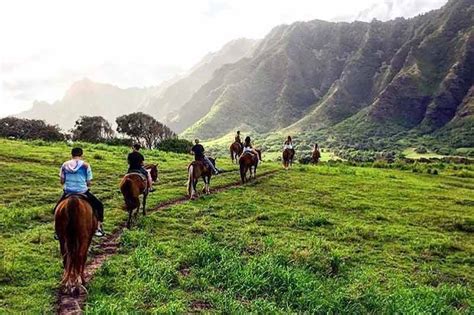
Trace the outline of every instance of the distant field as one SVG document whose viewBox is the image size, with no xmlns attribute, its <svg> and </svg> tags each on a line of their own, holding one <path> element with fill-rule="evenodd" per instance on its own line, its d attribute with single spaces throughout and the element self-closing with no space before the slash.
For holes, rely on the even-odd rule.
<svg viewBox="0 0 474 315">
<path fill-rule="evenodd" d="M 273 313 L 301 312 L 340 313 L 473 313 L 474 221 L 474 175 L 471 166 L 463 166 L 462 170 L 449 166 L 440 167 L 439 176 L 392 169 L 375 169 L 323 163 L 317 166 L 296 166 L 250 185 L 233 189 L 151 214 L 122 236 L 120 252 L 106 262 L 89 285 L 89 296 L 86 312 L 95 313 L 250 312 Z M 53 229 L 51 209 L 60 193 L 57 175 L 61 162 L 68 157 L 70 147 L 63 144 L 49 145 L 41 142 L 31 143 L 0 140 L 0 312 L 52 312 L 61 268 L 58 245 L 52 238 Z M 92 165 L 95 177 L 94 191 L 106 202 L 106 231 L 111 231 L 125 218 L 117 185 L 126 168 L 125 158 L 128 148 L 84 144 L 87 159 Z M 159 163 L 161 180 L 156 192 L 151 195 L 150 206 L 185 194 L 186 168 L 191 156 L 147 151 L 148 161 Z M 213 183 L 214 187 L 238 180 L 235 164 L 231 166 L 227 157 L 218 158 L 219 167 L 233 171 L 218 176 Z M 261 171 L 282 169 L 278 163 L 264 162 Z"/>
</svg>

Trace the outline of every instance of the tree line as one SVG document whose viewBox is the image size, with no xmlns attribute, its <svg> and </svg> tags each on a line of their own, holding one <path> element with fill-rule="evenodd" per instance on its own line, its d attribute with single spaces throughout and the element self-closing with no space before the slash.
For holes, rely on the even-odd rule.
<svg viewBox="0 0 474 315">
<path fill-rule="evenodd" d="M 76 141 L 82 141 L 96 143 L 127 144 L 134 142 L 139 143 L 148 148 L 156 148 L 163 145 L 162 141 L 169 140 L 178 140 L 176 135 L 169 127 L 155 119 L 151 116 L 141 112 L 119 116 L 116 120 L 117 127 L 115 132 L 107 120 L 101 116 L 81 116 L 75 123 L 74 128 L 70 130 L 70 133 L 63 133 L 57 125 L 50 125 L 41 120 L 7 117 L 0 120 L 0 137 L 30 140 L 39 139 L 49 141 L 59 141 L 69 139 Z M 171 143 L 168 141 L 164 143 L 166 147 L 182 146 L 184 142 L 180 144 Z M 117 134 L 124 135 L 117 138 Z"/>
</svg>

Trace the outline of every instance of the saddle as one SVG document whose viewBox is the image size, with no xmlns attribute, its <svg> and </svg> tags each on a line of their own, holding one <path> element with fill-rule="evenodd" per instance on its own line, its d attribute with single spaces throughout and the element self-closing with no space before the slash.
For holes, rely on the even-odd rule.
<svg viewBox="0 0 474 315">
<path fill-rule="evenodd" d="M 146 176 L 142 173 L 137 171 L 131 171 L 133 172 L 129 172 L 125 175 L 138 175 L 143 181 L 147 182 L 148 180 Z"/>
<path fill-rule="evenodd" d="M 89 201 L 89 200 L 88 196 L 84 193 L 66 193 L 63 198 L 64 199 L 74 196 L 77 196 L 87 201 Z"/>
</svg>

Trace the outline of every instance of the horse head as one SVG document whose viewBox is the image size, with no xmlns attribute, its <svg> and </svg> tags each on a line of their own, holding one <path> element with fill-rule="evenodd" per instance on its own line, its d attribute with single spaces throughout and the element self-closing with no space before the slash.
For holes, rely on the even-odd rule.
<svg viewBox="0 0 474 315">
<path fill-rule="evenodd" d="M 150 164 L 145 166 L 146 169 L 149 170 L 151 178 L 152 178 L 153 182 L 156 182 L 158 178 L 158 164 Z"/>
</svg>

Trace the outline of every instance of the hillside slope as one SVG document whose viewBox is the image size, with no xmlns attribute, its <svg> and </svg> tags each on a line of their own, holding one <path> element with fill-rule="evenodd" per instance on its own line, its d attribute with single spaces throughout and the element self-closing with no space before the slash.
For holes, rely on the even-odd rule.
<svg viewBox="0 0 474 315">
<path fill-rule="evenodd" d="M 330 130 L 337 134 L 343 134 L 347 130 L 355 130 L 363 137 L 372 135 L 387 136 L 412 130 L 422 133 L 434 133 L 454 119 L 462 103 L 469 102 L 469 90 L 473 84 L 474 62 L 474 6 L 472 0 L 453 0 L 442 8 L 408 20 L 401 18 L 386 22 L 373 22 L 333 23 L 320 21 L 300 22 L 275 28 L 257 47 L 254 56 L 219 69 L 213 79 L 197 91 L 181 111 L 181 120 L 186 124 L 193 124 L 182 135 L 211 138 L 220 136 L 238 128 L 244 124 L 261 133 L 285 129 L 293 133 L 318 130 Z"/>
<path fill-rule="evenodd" d="M 74 83 L 66 92 L 62 99 L 52 104 L 35 101 L 31 109 L 15 116 L 24 118 L 41 119 L 52 124 L 57 124 L 62 128 L 66 130 L 71 129 L 78 118 L 83 115 L 91 116 L 98 115 L 102 116 L 112 123 L 116 117 L 137 110 L 149 91 L 149 89 L 133 88 L 123 89 L 113 85 L 94 82 L 88 79 L 84 79 Z"/>
<path fill-rule="evenodd" d="M 161 119 L 173 129 L 179 131 L 186 127 L 179 123 L 178 112 L 197 90 L 211 79 L 215 71 L 226 64 L 233 63 L 245 57 L 250 56 L 257 42 L 256 40 L 242 38 L 230 42 L 225 45 L 218 51 L 207 55 L 185 75 L 162 91 L 156 93 L 152 93 L 143 105 L 143 111 Z"/>
<path fill-rule="evenodd" d="M 251 55 L 255 46 L 258 41 L 244 38 L 230 41 L 218 51 L 207 55 L 187 73 L 167 81 L 157 86 L 145 88 L 131 88 L 123 89 L 113 85 L 94 82 L 88 79 L 84 79 L 73 83 L 62 99 L 51 104 L 40 101 L 35 101 L 32 108 L 15 116 L 26 118 L 41 119 L 53 124 L 57 124 L 62 128 L 67 130 L 73 127 L 76 120 L 83 115 L 96 115 L 103 116 L 112 123 L 117 116 L 137 111 L 141 111 L 151 114 L 157 119 L 169 125 L 176 130 L 181 131 L 184 127 L 175 121 L 176 112 L 188 101 L 195 91 L 211 79 L 215 70 L 228 63 L 232 63 Z"/>
</svg>

